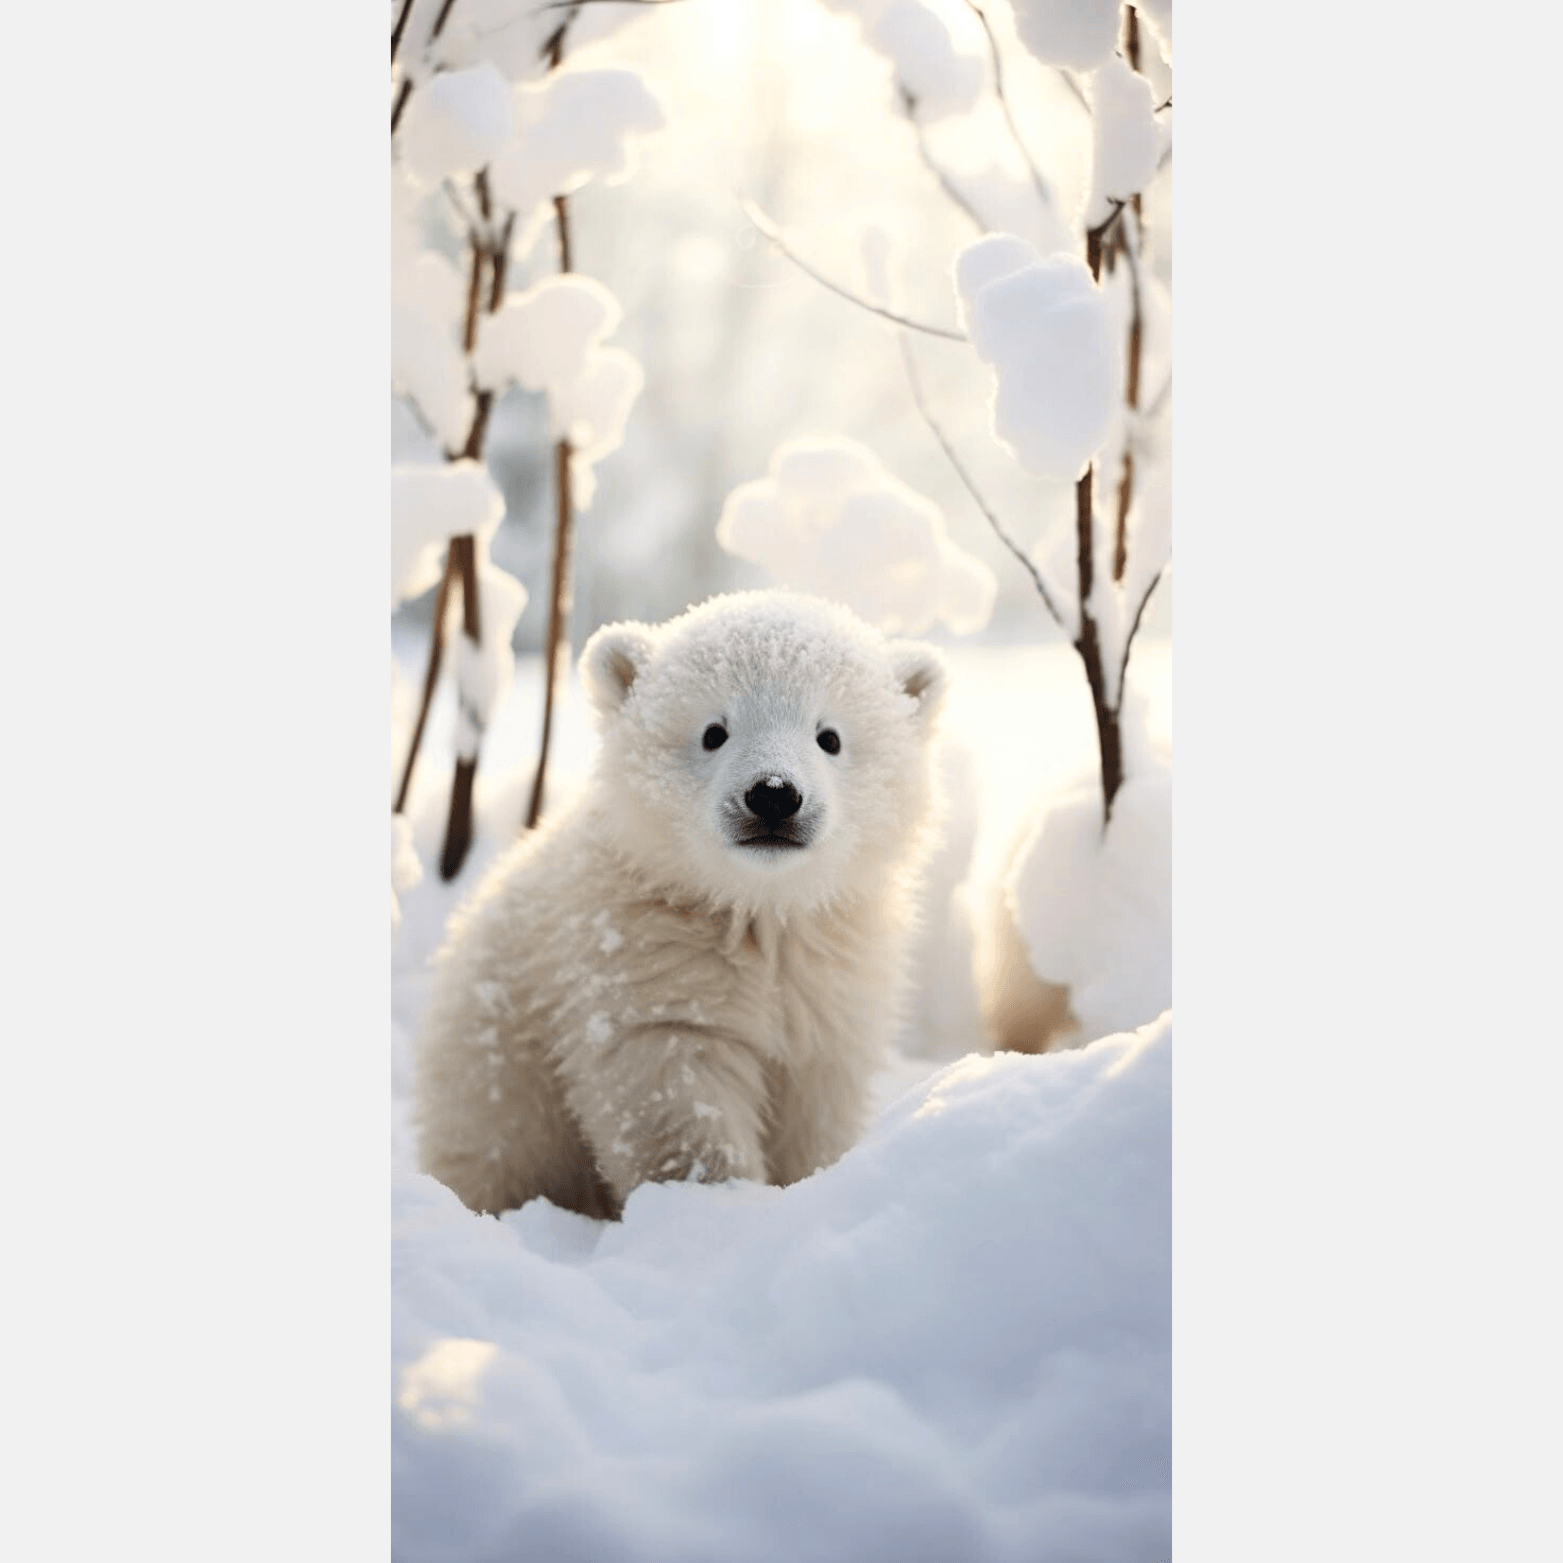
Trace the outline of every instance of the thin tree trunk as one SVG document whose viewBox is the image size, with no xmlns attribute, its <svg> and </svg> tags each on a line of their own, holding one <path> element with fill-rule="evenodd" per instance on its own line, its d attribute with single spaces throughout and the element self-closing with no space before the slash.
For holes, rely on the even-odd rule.
<svg viewBox="0 0 1563 1563">
<path fill-rule="evenodd" d="M 545 651 L 545 679 L 543 720 L 539 754 L 524 829 L 533 830 L 541 818 L 561 650 L 567 643 L 567 626 L 570 604 L 570 568 L 573 534 L 573 510 L 570 482 L 571 448 L 568 439 L 560 439 L 555 445 L 555 535 L 550 587 L 550 608 Z M 573 267 L 568 202 L 564 195 L 554 198 L 560 253 L 560 273 L 569 273 Z"/>
</svg>

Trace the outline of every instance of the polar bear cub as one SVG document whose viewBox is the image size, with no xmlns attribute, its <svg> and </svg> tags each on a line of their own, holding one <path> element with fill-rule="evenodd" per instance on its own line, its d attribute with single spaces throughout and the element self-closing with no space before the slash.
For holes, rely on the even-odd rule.
<svg viewBox="0 0 1563 1563">
<path fill-rule="evenodd" d="M 883 1062 L 894 1022 L 916 870 L 931 844 L 936 789 L 931 737 L 947 676 L 933 647 L 883 638 L 843 608 L 796 593 L 758 592 L 716 597 L 660 627 L 625 622 L 600 628 L 584 649 L 580 672 L 600 728 L 599 757 L 582 793 L 501 857 L 451 924 L 418 1048 L 416 1100 L 423 1166 L 476 1211 L 503 1212 L 539 1195 L 588 1216 L 616 1217 L 631 1190 L 645 1181 L 750 1179 L 786 1185 L 837 1159 L 864 1125 L 870 1079 Z"/>
</svg>

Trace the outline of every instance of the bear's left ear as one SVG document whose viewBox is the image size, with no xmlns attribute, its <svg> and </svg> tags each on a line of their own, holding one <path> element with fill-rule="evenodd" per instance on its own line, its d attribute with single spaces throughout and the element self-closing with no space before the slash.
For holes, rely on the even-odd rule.
<svg viewBox="0 0 1563 1563">
<path fill-rule="evenodd" d="M 652 633 L 649 626 L 633 622 L 621 622 L 601 627 L 591 636 L 582 652 L 580 671 L 583 684 L 594 707 L 602 716 L 611 716 L 622 707 L 636 679 L 649 660 L 652 649 Z"/>
<path fill-rule="evenodd" d="M 918 702 L 916 721 L 922 728 L 929 726 L 942 705 L 947 687 L 947 670 L 943 657 L 933 646 L 917 641 L 891 641 L 890 646 L 892 665 L 897 681 L 903 692 Z"/>
</svg>

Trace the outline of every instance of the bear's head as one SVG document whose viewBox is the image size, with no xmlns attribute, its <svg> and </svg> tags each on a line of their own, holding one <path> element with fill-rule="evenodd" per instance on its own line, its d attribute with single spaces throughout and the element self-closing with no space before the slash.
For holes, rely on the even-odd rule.
<svg viewBox="0 0 1563 1563">
<path fill-rule="evenodd" d="M 945 666 L 934 647 L 886 638 L 838 605 L 793 592 L 765 591 L 715 597 L 661 626 L 619 622 L 596 631 L 584 650 L 580 673 L 599 719 L 602 740 L 593 785 L 616 843 L 661 882 L 678 885 L 715 904 L 781 912 L 818 906 L 849 893 L 875 894 L 922 855 L 935 801 L 931 732 L 946 686 Z"/>
</svg>

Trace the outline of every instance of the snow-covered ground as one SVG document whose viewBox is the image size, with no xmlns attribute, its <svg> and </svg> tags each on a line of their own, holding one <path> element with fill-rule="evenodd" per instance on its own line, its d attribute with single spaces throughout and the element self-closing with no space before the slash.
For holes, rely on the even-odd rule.
<svg viewBox="0 0 1563 1563">
<path fill-rule="evenodd" d="M 1170 1556 L 1170 1017 L 1079 1051 L 1035 1057 L 986 1054 L 952 890 L 1044 791 L 1089 764 L 1095 744 L 1083 674 L 1068 648 L 954 648 L 952 666 L 949 846 L 933 866 L 917 984 L 894 1062 L 879 1082 L 875 1126 L 843 1160 L 795 1187 L 656 1185 L 635 1192 L 620 1224 L 601 1225 L 538 1203 L 497 1220 L 473 1216 L 417 1165 L 408 1114 L 409 1044 L 426 991 L 425 963 L 451 907 L 517 826 L 536 737 L 539 667 L 527 661 L 485 747 L 474 854 L 456 887 L 436 876 L 452 713 L 436 706 L 410 811 L 425 877 L 403 895 L 393 950 L 393 1542 L 397 1559 L 681 1560 L 868 1559 L 1162 1560 Z M 1164 642 L 1144 641 L 1130 671 L 1150 707 L 1152 733 L 1170 741 L 1170 654 Z M 557 790 L 589 762 L 592 740 L 573 689 L 556 729 Z M 398 645 L 411 675 L 420 648 Z"/>
</svg>

